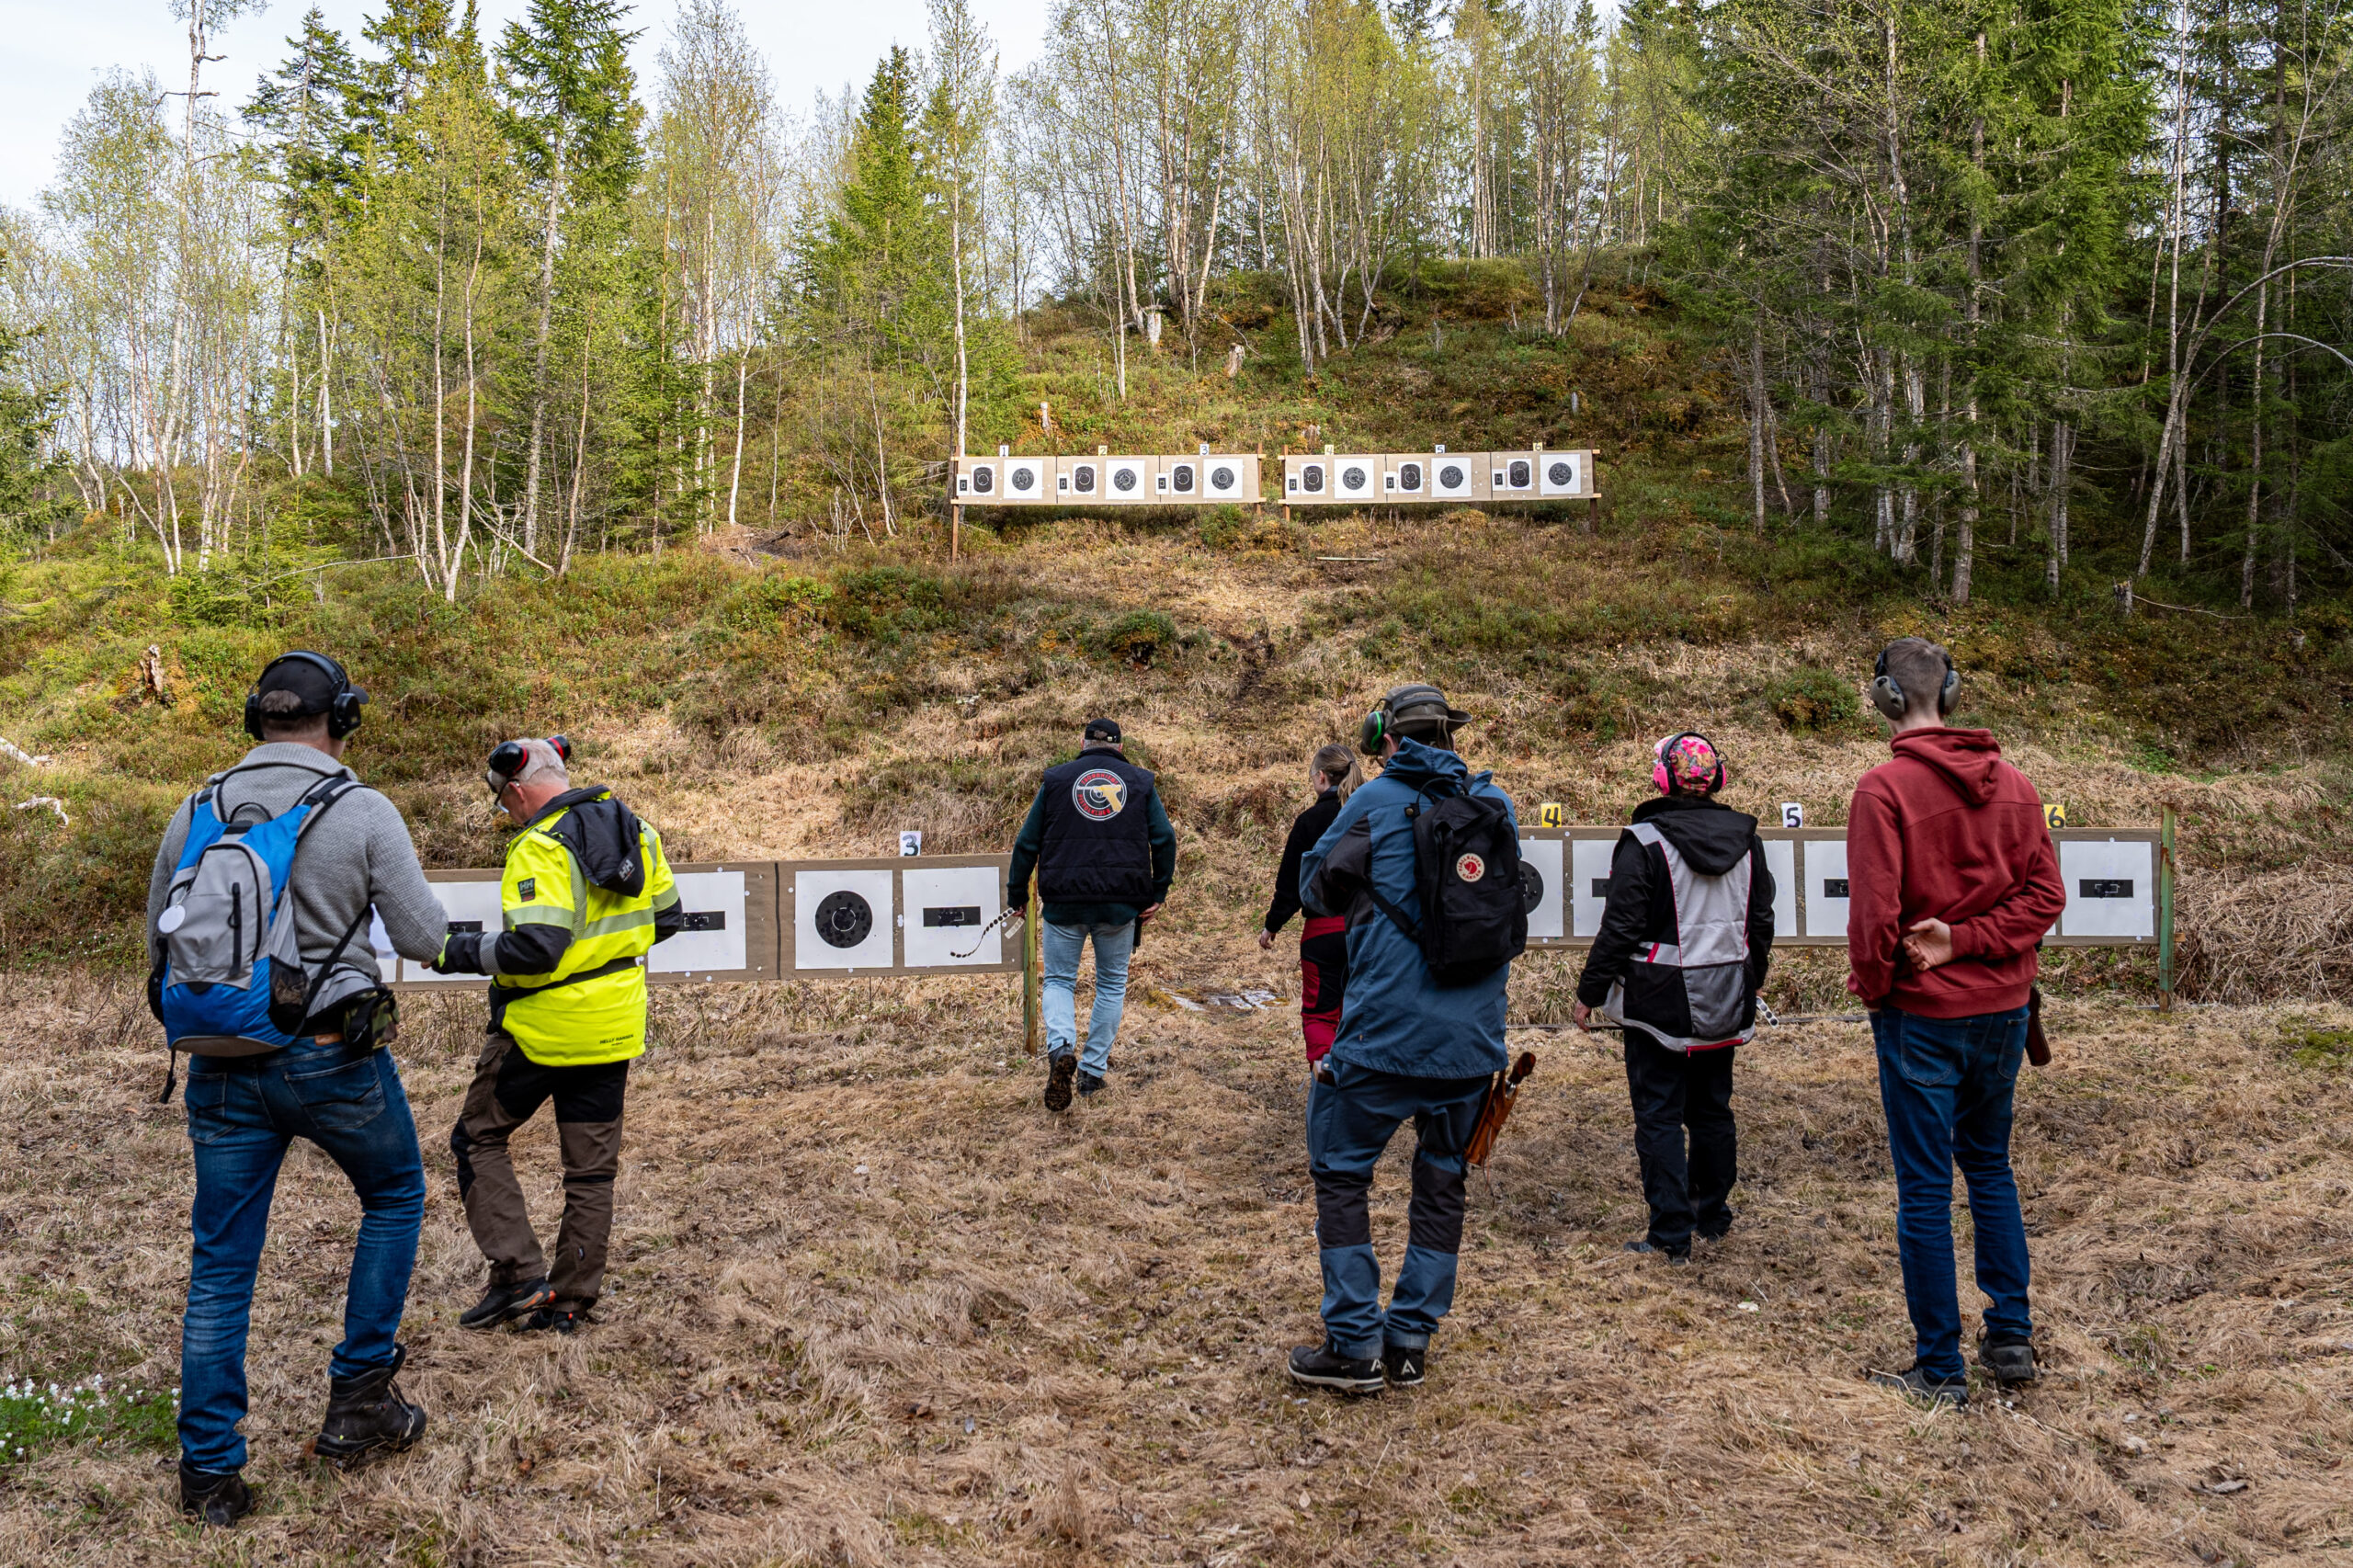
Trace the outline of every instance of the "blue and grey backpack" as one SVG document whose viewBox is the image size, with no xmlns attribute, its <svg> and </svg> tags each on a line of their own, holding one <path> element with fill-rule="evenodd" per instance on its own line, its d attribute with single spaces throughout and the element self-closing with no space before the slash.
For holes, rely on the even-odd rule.
<svg viewBox="0 0 2353 1568">
<path fill-rule="evenodd" d="M 357 782 L 343 774 L 324 778 L 284 813 L 258 822 L 222 821 L 214 802 L 232 770 L 210 778 L 192 801 L 186 844 L 153 933 L 158 956 L 149 982 L 151 1008 L 165 1026 L 169 1051 L 208 1057 L 241 1057 L 273 1051 L 294 1043 L 321 984 L 369 915 L 364 909 L 314 979 L 304 972 L 288 888 L 303 834 Z"/>
</svg>

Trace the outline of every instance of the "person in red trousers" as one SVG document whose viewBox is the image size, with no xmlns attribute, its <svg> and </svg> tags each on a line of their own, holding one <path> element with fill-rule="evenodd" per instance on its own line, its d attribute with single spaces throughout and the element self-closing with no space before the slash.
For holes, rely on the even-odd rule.
<svg viewBox="0 0 2353 1568">
<path fill-rule="evenodd" d="M 1352 750 L 1345 744 L 1332 744 L 1320 748 L 1310 762 L 1309 781 L 1317 800 L 1291 825 L 1279 869 L 1274 893 L 1257 939 L 1262 951 L 1271 949 L 1279 933 L 1295 914 L 1302 914 L 1299 874 L 1303 853 L 1319 840 L 1364 776 Z M 1301 1010 L 1306 1058 L 1311 1073 L 1310 1096 L 1317 1066 L 1331 1047 L 1341 1014 L 1347 960 L 1345 916 L 1307 915 L 1301 941 Z"/>
</svg>

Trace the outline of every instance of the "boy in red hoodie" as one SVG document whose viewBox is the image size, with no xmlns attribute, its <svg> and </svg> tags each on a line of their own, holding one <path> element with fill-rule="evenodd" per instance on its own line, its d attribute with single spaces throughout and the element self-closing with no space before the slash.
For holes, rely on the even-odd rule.
<svg viewBox="0 0 2353 1568">
<path fill-rule="evenodd" d="M 1977 1284 L 1988 1299 L 1978 1362 L 2004 1384 L 2035 1377 L 2028 1294 L 2030 1266 L 2009 1150 L 2014 1085 L 2024 1052 L 2029 998 L 2037 972 L 2036 947 L 2064 909 L 2064 890 L 2037 792 L 1985 731 L 1947 727 L 1961 678 L 1945 648 L 1915 637 L 1892 642 L 1878 660 L 1871 699 L 1893 727 L 1893 759 L 1864 774 L 1850 802 L 1847 835 L 1849 988 L 1870 1008 L 1898 1192 L 1898 1251 L 1917 1346 L 1914 1366 L 1871 1379 L 1930 1402 L 1967 1403 L 1950 1218 L 1951 1176 L 1957 1165 L 1966 1181 L 1975 1236 Z"/>
</svg>

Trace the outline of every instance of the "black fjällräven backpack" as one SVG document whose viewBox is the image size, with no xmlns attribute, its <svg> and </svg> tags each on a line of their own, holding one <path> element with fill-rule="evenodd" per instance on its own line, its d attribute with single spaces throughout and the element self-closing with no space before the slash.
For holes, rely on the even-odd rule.
<svg viewBox="0 0 2353 1568">
<path fill-rule="evenodd" d="M 1406 810 L 1413 825 L 1415 853 L 1415 892 L 1424 915 L 1418 927 L 1367 882 L 1366 891 L 1401 931 L 1419 945 L 1435 983 L 1442 987 L 1467 985 L 1484 979 L 1526 950 L 1530 898 L 1524 881 L 1518 835 L 1503 801 L 1462 792 L 1432 801 L 1426 793 Z"/>
</svg>

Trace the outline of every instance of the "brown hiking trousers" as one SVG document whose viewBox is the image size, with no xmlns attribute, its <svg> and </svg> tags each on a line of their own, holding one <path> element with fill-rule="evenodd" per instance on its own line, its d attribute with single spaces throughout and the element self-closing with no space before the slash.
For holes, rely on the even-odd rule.
<svg viewBox="0 0 2353 1568">
<path fill-rule="evenodd" d="M 504 1287 L 546 1277 L 553 1289 L 555 1308 L 585 1312 L 601 1295 L 614 1208 L 613 1189 L 620 1161 L 628 1062 L 573 1066 L 549 1066 L 530 1061 L 510 1035 L 492 1029 L 450 1139 L 468 1226 L 491 1267 L 491 1284 Z M 564 1205 L 552 1267 L 533 1231 L 509 1152 L 509 1136 L 551 1098 L 563 1171 Z"/>
</svg>

